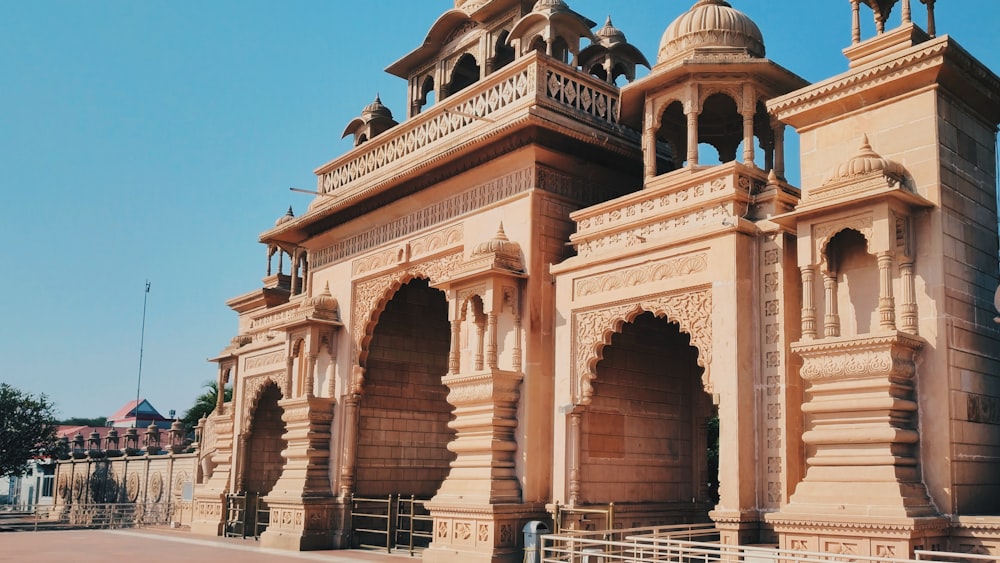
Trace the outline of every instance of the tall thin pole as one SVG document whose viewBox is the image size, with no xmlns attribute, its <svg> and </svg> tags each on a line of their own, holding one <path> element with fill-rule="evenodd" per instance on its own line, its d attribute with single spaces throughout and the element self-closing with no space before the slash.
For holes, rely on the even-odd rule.
<svg viewBox="0 0 1000 563">
<path fill-rule="evenodd" d="M 141 383 L 142 362 L 144 343 L 144 332 L 146 313 L 147 301 L 151 283 L 147 280 L 145 284 L 145 288 L 143 304 L 143 309 L 141 329 L 137 384 L 136 401 L 134 408 L 134 421 L 133 426 L 138 428 L 139 407 Z"/>
</svg>

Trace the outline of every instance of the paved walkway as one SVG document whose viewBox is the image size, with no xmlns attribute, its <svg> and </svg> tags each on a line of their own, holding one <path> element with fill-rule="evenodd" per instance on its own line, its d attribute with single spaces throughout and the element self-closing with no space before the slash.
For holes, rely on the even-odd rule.
<svg viewBox="0 0 1000 563">
<path fill-rule="evenodd" d="M 147 528 L 139 530 L 92 530 L 17 532 L 0 533 L 0 562 L 39 563 L 106 563 L 110 561 L 125 563 L 189 563 L 238 561 L 242 563 L 297 563 L 304 560 L 323 561 L 329 563 L 378 562 L 387 563 L 404 563 L 408 561 L 420 561 L 419 556 L 411 558 L 408 554 L 388 554 L 353 550 L 298 552 L 262 549 L 256 541 L 196 536 L 184 531 Z"/>
</svg>

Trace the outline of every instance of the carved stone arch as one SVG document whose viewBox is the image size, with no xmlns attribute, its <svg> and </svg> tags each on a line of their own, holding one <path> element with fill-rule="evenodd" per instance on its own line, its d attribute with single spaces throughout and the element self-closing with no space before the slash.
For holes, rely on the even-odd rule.
<svg viewBox="0 0 1000 563">
<path fill-rule="evenodd" d="M 648 312 L 679 325 L 680 330 L 690 336 L 690 345 L 698 350 L 697 364 L 703 368 L 702 380 L 705 391 L 713 394 L 713 386 L 710 376 L 710 369 L 712 353 L 712 301 L 710 288 L 701 288 L 650 296 L 639 300 L 618 303 L 603 308 L 573 313 L 573 352 L 575 359 L 573 401 L 579 405 L 589 405 L 593 395 L 593 381 L 596 377 L 596 366 L 603 357 L 603 349 L 611 343 L 612 336 L 641 314 Z"/>
<path fill-rule="evenodd" d="M 652 122 L 651 124 L 652 128 L 658 131 L 662 126 L 663 115 L 668 107 L 674 103 L 680 103 L 682 107 L 682 111 L 684 111 L 685 101 L 682 96 L 672 93 L 656 99 L 652 101 L 651 114 Z"/>
<path fill-rule="evenodd" d="M 276 386 L 283 399 L 288 399 L 284 392 L 287 373 L 281 372 L 247 378 L 244 384 L 244 403 L 242 407 L 243 416 L 241 422 L 239 435 L 244 435 L 249 432 L 252 419 L 251 413 L 255 411 L 265 388 L 271 383 Z"/>
<path fill-rule="evenodd" d="M 821 266 L 824 270 L 828 269 L 827 248 L 830 241 L 837 235 L 846 230 L 854 230 L 861 234 L 866 241 L 866 252 L 873 255 L 872 244 L 874 233 L 874 221 L 871 215 L 854 216 L 846 220 L 817 226 L 813 235 L 815 247 L 814 262 Z"/>
<path fill-rule="evenodd" d="M 717 94 L 726 96 L 732 100 L 735 104 L 737 109 L 737 113 L 744 114 L 744 97 L 740 88 L 734 87 L 713 85 L 709 85 L 700 89 L 698 95 L 698 108 L 705 108 L 705 102 L 711 97 Z"/>
<path fill-rule="evenodd" d="M 364 372 L 368 351 L 368 347 L 374 334 L 374 329 L 383 310 L 399 288 L 413 279 L 420 278 L 431 280 L 443 279 L 461 263 L 463 257 L 461 248 L 457 252 L 413 265 L 405 269 L 392 272 L 382 276 L 355 283 L 353 290 L 351 327 L 356 356 L 356 367 L 353 371 L 351 389 L 362 389 Z"/>
</svg>

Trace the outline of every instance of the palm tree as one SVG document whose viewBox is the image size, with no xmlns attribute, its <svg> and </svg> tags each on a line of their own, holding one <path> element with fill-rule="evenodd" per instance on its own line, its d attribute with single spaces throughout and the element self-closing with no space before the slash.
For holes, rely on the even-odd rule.
<svg viewBox="0 0 1000 563">
<path fill-rule="evenodd" d="M 218 384 L 214 381 L 209 381 L 202 386 L 208 390 L 197 397 L 193 406 L 187 410 L 181 420 L 188 429 L 194 428 L 200 419 L 209 415 L 216 409 L 218 398 Z M 227 385 L 224 389 L 224 401 L 228 402 L 232 400 L 232 387 Z"/>
</svg>

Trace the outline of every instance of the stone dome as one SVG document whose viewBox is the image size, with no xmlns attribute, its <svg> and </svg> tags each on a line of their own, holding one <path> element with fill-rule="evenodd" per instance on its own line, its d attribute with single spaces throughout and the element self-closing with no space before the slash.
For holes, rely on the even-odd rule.
<svg viewBox="0 0 1000 563">
<path fill-rule="evenodd" d="M 519 259 L 520 251 L 520 245 L 509 240 L 504 231 L 502 222 L 493 238 L 478 245 L 472 252 L 472 257 L 478 257 L 490 255 L 499 255 Z"/>
<path fill-rule="evenodd" d="M 311 298 L 307 301 L 308 305 L 320 310 L 335 312 L 338 307 L 338 303 L 336 299 L 330 291 L 328 282 L 327 282 L 322 292 Z"/>
<path fill-rule="evenodd" d="M 762 33 L 756 24 L 745 14 L 735 9 L 726 0 L 698 0 L 690 10 L 679 17 L 669 25 L 662 37 L 658 55 L 658 64 L 699 49 L 719 48 L 744 50 L 750 57 L 761 58 L 765 57 L 765 48 Z"/>
<path fill-rule="evenodd" d="M 906 172 L 900 164 L 882 157 L 872 149 L 867 135 L 865 135 L 859 151 L 845 163 L 839 165 L 830 181 L 832 182 L 850 178 L 855 176 L 864 175 L 880 172 L 885 175 L 901 179 Z"/>
<path fill-rule="evenodd" d="M 626 43 L 627 41 L 625 34 L 613 25 L 612 21 L 609 15 L 606 22 L 602 28 L 598 30 L 595 34 L 599 41 L 603 44 L 607 46 L 620 43 Z"/>
<path fill-rule="evenodd" d="M 373 102 L 364 108 L 362 115 L 366 117 L 373 117 L 378 116 L 385 117 L 392 120 L 392 114 L 388 107 L 385 106 L 380 99 L 380 96 L 377 94 Z"/>
<path fill-rule="evenodd" d="M 275 227 L 279 226 L 290 221 L 294 218 L 294 214 L 291 206 L 290 205 L 286 213 L 280 217 L 275 221 Z"/>
</svg>

